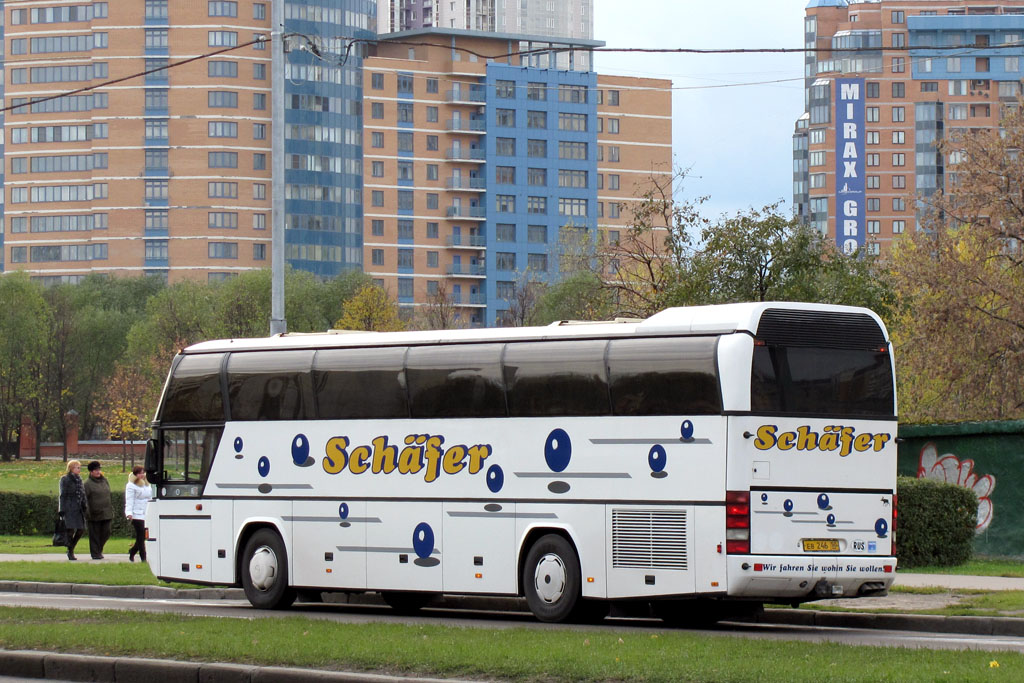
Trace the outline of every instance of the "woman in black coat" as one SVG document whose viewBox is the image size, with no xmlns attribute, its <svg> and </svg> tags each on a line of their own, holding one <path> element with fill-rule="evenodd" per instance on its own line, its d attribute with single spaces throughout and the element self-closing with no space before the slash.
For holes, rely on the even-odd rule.
<svg viewBox="0 0 1024 683">
<path fill-rule="evenodd" d="M 76 560 L 74 553 L 75 546 L 85 532 L 86 523 L 87 501 L 82 480 L 80 476 L 81 464 L 78 460 L 72 460 L 67 463 L 66 474 L 60 479 L 59 488 L 59 514 L 63 517 L 67 531 L 67 555 L 69 560 Z"/>
</svg>

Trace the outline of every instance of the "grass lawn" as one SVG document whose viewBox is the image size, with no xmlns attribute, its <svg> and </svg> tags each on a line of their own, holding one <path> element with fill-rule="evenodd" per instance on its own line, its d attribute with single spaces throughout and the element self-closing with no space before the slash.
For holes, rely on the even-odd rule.
<svg viewBox="0 0 1024 683">
<path fill-rule="evenodd" d="M 18 460 L 10 462 L 0 462 L 0 490 L 11 492 L 58 495 L 58 483 L 60 478 L 66 471 L 66 464 L 60 460 Z M 101 460 L 103 472 L 111 482 L 112 488 L 115 480 L 122 483 L 127 480 L 127 473 L 122 476 L 120 459 L 116 460 Z M 83 476 L 87 476 L 85 466 L 90 459 L 82 460 L 83 465 L 82 472 Z"/>
<path fill-rule="evenodd" d="M 966 564 L 952 567 L 919 567 L 904 570 L 909 573 L 922 573 L 979 576 L 993 576 L 1017 578 L 1024 578 L 1024 563 L 1020 559 L 1003 558 L 976 557 Z"/>
<path fill-rule="evenodd" d="M 278 665 L 444 677 L 483 678 L 522 681 L 744 681 L 767 680 L 804 681 L 1010 681 L 1024 678 L 1024 656 L 1016 653 L 889 648 L 778 641 L 767 647 L 764 641 L 668 630 L 653 633 L 636 629 L 590 630 L 534 628 L 495 629 L 389 624 L 340 624 L 301 617 L 270 619 L 208 618 L 112 611 L 70 611 L 0 607 L 0 648 L 53 650 L 98 654 Z"/>
<path fill-rule="evenodd" d="M 52 546 L 51 536 L 34 536 L 0 535 L 0 554 L 63 554 L 67 551 L 64 546 Z M 127 554 L 133 542 L 129 537 L 114 537 L 109 539 L 104 548 L 104 554 Z M 88 535 L 81 539 L 76 547 L 76 554 L 83 552 L 88 556 L 89 549 L 88 542 Z"/>
<path fill-rule="evenodd" d="M 33 562 L 27 561 L 0 562 L 0 580 L 112 585 L 150 585 L 169 586 L 181 588 L 200 588 L 196 585 L 169 583 L 158 580 L 153 574 L 148 564 L 137 561 L 133 563 L 126 562 L 116 563 L 93 563 L 88 560 L 88 550 L 83 554 L 75 552 L 80 556 L 78 561 Z"/>
</svg>

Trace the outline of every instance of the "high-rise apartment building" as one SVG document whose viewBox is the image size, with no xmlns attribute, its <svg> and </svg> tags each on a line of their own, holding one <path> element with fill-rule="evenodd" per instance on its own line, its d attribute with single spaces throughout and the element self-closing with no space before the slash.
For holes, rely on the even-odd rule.
<svg viewBox="0 0 1024 683">
<path fill-rule="evenodd" d="M 383 34 L 428 28 L 458 29 L 497 33 L 508 35 L 549 37 L 578 40 L 591 40 L 593 36 L 593 0 L 378 0 L 379 31 Z M 552 53 L 534 58 L 532 66 L 549 66 L 547 58 L 558 60 L 550 65 L 570 69 L 565 53 Z M 582 53 L 576 56 L 587 61 L 583 68 L 589 68 L 590 53 Z M 529 49 L 530 39 L 526 39 L 522 48 Z"/>
<path fill-rule="evenodd" d="M 1024 73 L 1024 0 L 975 1 L 965 0 L 810 0 L 804 22 L 805 47 L 818 49 L 805 56 L 805 112 L 797 122 L 794 137 L 794 205 L 797 215 L 830 237 L 847 253 L 861 247 L 876 254 L 885 250 L 893 238 L 917 226 L 918 199 L 946 188 L 949 162 L 937 150 L 936 141 L 965 130 L 998 128 L 1005 106 L 1016 106 Z"/>
<path fill-rule="evenodd" d="M 4 115 L 5 148 L 4 267 L 26 271 L 45 282 L 71 282 L 90 272 L 160 275 L 168 279 L 222 279 L 243 270 L 269 267 L 270 250 L 271 118 L 270 2 L 145 0 L 138 2 L 4 2 L 5 103 L 14 107 Z M 375 36 L 374 0 L 323 0 L 285 5 L 285 31 L 295 33 L 285 69 L 287 259 L 293 265 L 327 277 L 361 265 L 361 52 L 355 49 L 344 64 L 322 57 L 333 49 L 340 54 L 346 38 Z M 224 49 L 224 53 L 170 68 L 174 64 Z M 126 79 L 73 94 L 76 89 Z"/>
<path fill-rule="evenodd" d="M 671 98 L 670 81 L 599 75 L 588 69 L 566 70 L 528 66 L 529 61 L 508 53 L 521 39 L 448 29 L 430 29 L 383 36 L 374 55 L 364 61 L 364 268 L 407 308 L 427 305 L 440 292 L 458 306 L 462 323 L 491 325 L 504 321 L 516 288 L 527 280 L 551 281 L 559 279 L 559 243 L 565 228 L 579 228 L 613 246 L 631 214 L 628 208 L 657 175 L 663 182 L 671 177 Z M 601 42 L 550 39 L 550 49 L 583 53 Z"/>
</svg>

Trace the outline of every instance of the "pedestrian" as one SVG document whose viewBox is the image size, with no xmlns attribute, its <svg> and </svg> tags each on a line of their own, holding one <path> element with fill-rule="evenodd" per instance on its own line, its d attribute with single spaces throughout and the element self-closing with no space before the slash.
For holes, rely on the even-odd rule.
<svg viewBox="0 0 1024 683">
<path fill-rule="evenodd" d="M 142 561 L 146 562 L 145 533 L 145 517 L 147 505 L 152 496 L 151 488 L 147 480 L 145 470 L 141 465 L 134 466 L 125 490 L 125 515 L 132 525 L 135 535 L 135 542 L 129 552 L 129 560 L 133 562 L 137 553 Z"/>
<path fill-rule="evenodd" d="M 88 463 L 87 467 L 89 475 L 84 484 L 84 488 L 88 506 L 87 523 L 91 559 L 103 559 L 103 549 L 111 534 L 113 512 L 109 482 L 102 473 L 101 463 L 95 460 Z"/>
<path fill-rule="evenodd" d="M 87 501 L 83 483 L 80 476 L 81 464 L 79 460 L 72 460 L 67 463 L 66 474 L 61 477 L 59 484 L 59 514 L 63 517 L 67 532 L 67 556 L 70 561 L 75 561 L 74 549 L 77 543 L 84 534 L 86 525 Z"/>
</svg>

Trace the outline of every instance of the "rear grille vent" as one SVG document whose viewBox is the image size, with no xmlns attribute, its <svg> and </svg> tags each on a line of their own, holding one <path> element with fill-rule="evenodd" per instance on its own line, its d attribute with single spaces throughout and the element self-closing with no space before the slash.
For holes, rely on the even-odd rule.
<svg viewBox="0 0 1024 683">
<path fill-rule="evenodd" d="M 850 349 L 879 349 L 887 345 L 881 329 L 875 320 L 867 314 L 853 313 L 766 309 L 762 315 L 757 328 L 757 338 L 771 345 Z"/>
<path fill-rule="evenodd" d="M 613 568 L 686 570 L 688 566 L 687 520 L 685 511 L 642 510 L 612 510 L 612 557 Z"/>
</svg>

